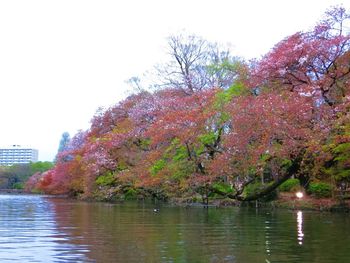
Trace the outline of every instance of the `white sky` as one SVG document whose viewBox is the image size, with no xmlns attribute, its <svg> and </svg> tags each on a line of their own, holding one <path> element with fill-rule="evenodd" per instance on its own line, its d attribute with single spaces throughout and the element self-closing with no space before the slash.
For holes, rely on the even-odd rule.
<svg viewBox="0 0 350 263">
<path fill-rule="evenodd" d="M 124 81 L 133 76 L 140 76 L 160 61 L 165 56 L 166 37 L 184 30 L 189 33 L 199 35 L 209 40 L 233 45 L 233 54 L 247 58 L 259 57 L 265 53 L 284 37 L 297 31 L 310 29 L 321 17 L 325 10 L 330 6 L 343 3 L 344 8 L 350 9 L 350 1 L 324 0 L 254 0 L 129 0 L 125 1 L 85 0 L 0 0 L 0 145 L 18 144 L 39 149 L 39 161 L 51 161 L 55 156 L 62 133 L 67 130 L 72 136 L 80 129 L 87 129 L 94 114 L 98 107 L 107 107 L 114 104 L 126 96 L 128 86 Z"/>
</svg>

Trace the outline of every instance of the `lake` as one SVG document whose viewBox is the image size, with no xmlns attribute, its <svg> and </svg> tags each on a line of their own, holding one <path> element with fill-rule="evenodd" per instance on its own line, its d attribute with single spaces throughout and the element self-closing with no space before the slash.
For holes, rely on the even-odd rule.
<svg viewBox="0 0 350 263">
<path fill-rule="evenodd" d="M 275 263 L 290 262 L 341 263 L 350 262 L 350 214 L 336 214 L 305 211 L 272 210 L 249 208 L 209 208 L 193 207 L 189 208 L 143 202 L 127 202 L 122 204 L 94 203 L 33 195 L 0 195 L 0 262 L 191 262 Z M 159 212 L 153 212 L 154 207 L 159 208 Z"/>
</svg>

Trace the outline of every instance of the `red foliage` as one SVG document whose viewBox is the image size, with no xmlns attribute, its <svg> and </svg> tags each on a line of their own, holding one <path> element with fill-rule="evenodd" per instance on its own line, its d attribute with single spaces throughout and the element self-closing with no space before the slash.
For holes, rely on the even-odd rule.
<svg viewBox="0 0 350 263">
<path fill-rule="evenodd" d="M 344 21 L 350 18 L 343 8 L 336 8 L 327 13 L 326 19 L 321 21 L 312 31 L 304 33 L 300 32 L 288 37 L 279 43 L 260 61 L 252 74 L 252 84 L 254 87 L 259 86 L 267 86 L 278 89 L 285 88 L 291 91 L 296 91 L 302 94 L 315 97 L 320 96 L 323 101 L 330 105 L 337 103 L 341 97 L 345 97 L 349 91 L 347 85 L 349 85 L 350 64 L 345 62 L 348 61 L 350 56 L 350 35 L 344 33 Z"/>
<path fill-rule="evenodd" d="M 150 126 L 146 136 L 151 138 L 154 145 L 161 143 L 168 142 L 175 138 L 179 139 L 183 143 L 193 142 L 199 135 L 207 131 L 206 121 L 215 113 L 211 111 L 210 106 L 215 98 L 216 90 L 212 89 L 196 93 L 190 96 L 185 96 L 173 97 L 164 101 L 165 102 L 157 113 L 157 121 Z"/>
<path fill-rule="evenodd" d="M 246 176 L 252 173 L 261 173 L 267 158 L 270 160 L 275 158 L 292 160 L 299 155 L 313 135 L 313 128 L 312 121 L 313 117 L 312 108 L 312 102 L 309 98 L 286 93 L 280 94 L 271 93 L 258 96 L 253 96 L 241 97 L 233 101 L 228 107 L 231 118 L 231 125 L 229 130 L 227 130 L 223 137 L 223 153 L 216 158 L 210 165 L 210 170 L 213 175 L 220 176 L 229 176 L 233 177 L 242 176 Z"/>
<path fill-rule="evenodd" d="M 162 190 L 166 189 L 205 188 L 215 182 L 220 181 L 242 184 L 246 182 L 248 177 L 262 175 L 263 170 L 268 167 L 275 180 L 283 173 L 283 165 L 301 158 L 306 148 L 313 149 L 318 141 L 324 140 L 331 130 L 339 113 L 349 111 L 350 99 L 350 50 L 350 36 L 343 31 L 342 22 L 349 17 L 342 8 L 336 8 L 310 32 L 299 32 L 278 43 L 249 73 L 246 68 L 242 69 L 242 76 L 237 81 L 257 90 L 254 95 L 232 90 L 204 89 L 188 94 L 175 87 L 157 91 L 153 93 L 143 92 L 133 95 L 105 111 L 100 110 L 92 120 L 90 130 L 75 135 L 66 151 L 59 155 L 55 168 L 41 176 L 34 176 L 29 183 L 48 193 L 67 193 L 92 195 L 96 187 L 96 179 L 106 174 L 113 174 L 116 183 L 135 187 Z M 223 94 L 225 98 L 218 105 L 219 95 Z"/>
</svg>

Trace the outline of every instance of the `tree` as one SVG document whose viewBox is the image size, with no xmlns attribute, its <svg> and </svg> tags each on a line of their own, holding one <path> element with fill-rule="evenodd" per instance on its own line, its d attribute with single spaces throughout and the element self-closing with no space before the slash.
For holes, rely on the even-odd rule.
<svg viewBox="0 0 350 263">
<path fill-rule="evenodd" d="M 208 168 L 212 176 L 230 185 L 231 189 L 226 193 L 228 197 L 243 201 L 258 199 L 271 192 L 287 179 L 293 175 L 297 176 L 301 159 L 307 143 L 312 138 L 312 102 L 309 98 L 288 93 L 281 94 L 277 93 L 269 93 L 258 95 L 240 96 L 231 101 L 227 106 L 230 118 L 230 128 L 222 137 L 222 154 L 217 155 Z M 259 188 L 252 192 L 247 192 L 248 187 L 253 184 L 259 184 Z M 220 189 L 214 188 L 213 191 L 225 195 Z"/>
<path fill-rule="evenodd" d="M 253 72 L 252 77 L 252 86 L 266 87 L 274 89 L 285 89 L 305 95 L 314 97 L 317 104 L 327 103 L 330 106 L 341 103 L 344 98 L 349 94 L 349 85 L 350 65 L 348 62 L 350 58 L 350 34 L 345 29 L 345 22 L 350 19 L 350 16 L 343 7 L 336 7 L 326 12 L 326 16 L 312 31 L 295 33 L 280 42 L 258 63 Z"/>
<path fill-rule="evenodd" d="M 312 180 L 319 181 L 325 181 L 334 185 L 342 190 L 349 188 L 350 184 L 350 108 L 350 104 L 347 105 L 347 110 L 342 113 L 338 113 L 338 117 L 332 124 L 329 131 L 323 136 L 318 137 L 317 139 L 308 150 L 308 152 L 302 167 Z"/>
<path fill-rule="evenodd" d="M 103 198 L 120 197 L 135 193 L 159 198 L 193 196 L 200 194 L 205 202 L 214 194 L 242 201 L 256 200 L 267 196 L 286 180 L 293 176 L 306 182 L 310 179 L 349 181 L 349 126 L 350 92 L 349 35 L 343 27 L 349 16 L 343 8 L 334 8 L 312 31 L 296 33 L 277 44 L 272 51 L 250 68 L 226 52 L 221 52 L 217 45 L 194 36 L 186 37 L 181 36 L 169 38 L 171 60 L 159 71 L 162 82 L 161 88 L 150 92 L 142 89 L 108 109 L 100 109 L 93 118 L 89 129 L 74 136 L 65 149 L 59 154 L 54 168 L 42 175 L 34 175 L 30 183 L 47 193 L 80 195 L 91 198 L 104 194 Z M 140 80 L 133 79 L 137 87 Z"/>
<path fill-rule="evenodd" d="M 350 19 L 350 15 L 343 7 L 336 7 L 327 11 L 323 19 L 309 32 L 299 32 L 285 39 L 276 45 L 273 50 L 258 62 L 252 73 L 251 83 L 253 87 L 259 86 L 261 90 L 265 89 L 278 91 L 287 90 L 293 93 L 313 99 L 313 117 L 311 121 L 315 136 L 306 146 L 305 153 L 301 162 L 301 170 L 300 179 L 306 187 L 310 180 L 344 181 L 347 173 L 346 162 L 340 160 L 347 159 L 346 146 L 338 139 L 346 136 L 339 127 L 349 112 L 350 92 L 350 32 L 346 26 Z"/>
<path fill-rule="evenodd" d="M 178 35 L 168 37 L 168 46 L 170 58 L 169 62 L 163 65 L 158 66 L 158 73 L 160 81 L 159 87 L 174 88 L 181 90 L 188 95 L 201 90 L 214 87 L 227 88 L 231 85 L 237 76 L 237 72 L 242 63 L 238 58 L 231 55 L 228 49 L 224 50 L 220 49 L 218 44 L 209 42 L 200 37 L 193 35 Z"/>
<path fill-rule="evenodd" d="M 59 143 L 58 151 L 56 156 L 55 158 L 56 162 L 60 154 L 67 150 L 71 139 L 70 138 L 70 134 L 68 132 L 64 132 L 61 137 L 61 139 Z"/>
<path fill-rule="evenodd" d="M 62 152 L 67 149 L 68 146 L 70 141 L 70 136 L 68 132 L 64 132 L 62 135 L 59 145 L 58 152 Z"/>
<path fill-rule="evenodd" d="M 54 167 L 46 172 L 40 174 L 36 173 L 29 180 L 26 187 L 35 191 L 40 191 L 51 194 L 66 194 L 68 193 L 74 195 L 83 192 L 84 186 L 83 178 L 85 175 L 83 170 L 84 168 L 83 163 L 81 163 L 81 157 L 84 153 L 86 140 L 86 132 L 79 131 L 66 146 L 64 151 L 58 153 Z"/>
<path fill-rule="evenodd" d="M 9 189 L 17 188 L 18 189 L 22 189 L 29 178 L 36 173 L 42 173 L 52 168 L 53 164 L 50 162 L 34 162 L 36 163 L 21 164 L 17 164 L 7 167 L 3 167 L 0 171 L 0 176 L 2 183 L 1 187 Z"/>
<path fill-rule="evenodd" d="M 145 135 L 150 139 L 151 143 L 150 153 L 146 157 L 147 163 L 151 165 L 148 170 L 143 179 L 143 185 L 145 186 L 153 184 L 162 189 L 172 189 L 172 191 L 166 190 L 169 194 L 177 189 L 183 188 L 178 193 L 189 190 L 202 193 L 205 186 L 206 171 L 204 163 L 208 157 L 207 151 L 212 150 L 210 148 L 212 141 L 212 137 L 217 135 L 209 121 L 216 113 L 209 109 L 214 100 L 217 90 L 213 89 L 199 91 L 190 95 L 186 95 L 176 89 L 171 92 L 171 97 L 163 100 L 160 111 L 157 116 L 157 121 L 151 124 Z M 202 183 L 198 184 L 199 179 L 203 179 Z"/>
</svg>

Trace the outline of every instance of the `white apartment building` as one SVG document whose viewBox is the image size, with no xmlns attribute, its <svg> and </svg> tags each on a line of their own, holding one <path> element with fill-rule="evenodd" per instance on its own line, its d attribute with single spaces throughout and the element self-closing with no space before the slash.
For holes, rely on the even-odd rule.
<svg viewBox="0 0 350 263">
<path fill-rule="evenodd" d="M 9 166 L 15 164 L 24 164 L 32 162 L 37 162 L 38 160 L 38 150 L 27 147 L 22 147 L 19 145 L 12 145 L 8 147 L 1 147 L 0 150 L 0 166 Z"/>
</svg>

